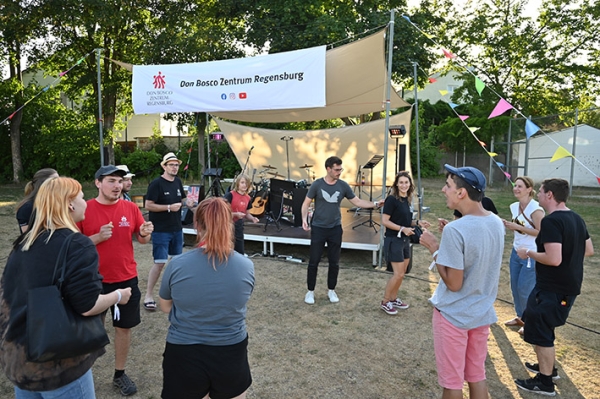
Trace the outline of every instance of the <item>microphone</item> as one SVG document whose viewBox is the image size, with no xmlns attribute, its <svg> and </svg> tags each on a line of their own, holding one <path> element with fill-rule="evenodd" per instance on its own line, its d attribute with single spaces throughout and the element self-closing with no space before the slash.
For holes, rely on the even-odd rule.
<svg viewBox="0 0 600 399">
<path fill-rule="evenodd" d="M 249 151 L 249 155 L 251 152 L 254 148 L 254 146 L 252 146 Z"/>
</svg>

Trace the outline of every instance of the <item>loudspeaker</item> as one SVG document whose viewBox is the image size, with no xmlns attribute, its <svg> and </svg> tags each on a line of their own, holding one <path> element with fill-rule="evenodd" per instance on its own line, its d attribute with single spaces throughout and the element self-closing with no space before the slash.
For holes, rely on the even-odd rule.
<svg viewBox="0 0 600 399">
<path fill-rule="evenodd" d="M 400 144 L 398 148 L 398 168 L 397 172 L 400 171 L 405 171 L 406 169 L 406 158 L 407 145 L 405 144 Z"/>
<path fill-rule="evenodd" d="M 181 216 L 182 225 L 189 225 L 193 224 L 193 211 L 187 207 L 183 207 L 182 209 Z"/>
<path fill-rule="evenodd" d="M 203 174 L 204 177 L 220 177 L 222 173 L 222 168 L 209 168 L 205 170 Z"/>
</svg>

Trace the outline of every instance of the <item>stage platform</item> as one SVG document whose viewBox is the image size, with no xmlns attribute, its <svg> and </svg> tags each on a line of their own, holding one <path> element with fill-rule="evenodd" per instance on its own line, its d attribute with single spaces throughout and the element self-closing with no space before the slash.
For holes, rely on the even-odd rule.
<svg viewBox="0 0 600 399">
<path fill-rule="evenodd" d="M 294 227 L 293 216 L 289 214 L 290 221 L 281 219 L 279 223 L 281 230 L 279 230 L 274 222 L 269 222 L 265 231 L 266 218 L 262 216 L 259 224 L 246 223 L 244 227 L 244 238 L 248 241 L 263 242 L 263 254 L 275 255 L 275 244 L 281 243 L 288 244 L 310 246 L 310 232 L 305 231 L 301 227 Z M 369 210 L 351 211 L 347 208 L 341 208 L 343 233 L 342 248 L 368 251 L 372 252 L 373 265 L 378 265 L 378 252 L 380 248 L 380 226 L 375 225 L 376 230 L 369 225 Z M 195 229 L 191 226 L 184 226 L 183 231 L 186 235 L 196 235 Z M 380 211 L 373 211 L 373 222 L 380 223 Z"/>
</svg>

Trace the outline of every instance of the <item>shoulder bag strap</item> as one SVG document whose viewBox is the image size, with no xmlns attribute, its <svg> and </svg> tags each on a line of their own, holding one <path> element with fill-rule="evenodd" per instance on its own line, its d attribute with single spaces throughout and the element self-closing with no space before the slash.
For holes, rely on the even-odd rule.
<svg viewBox="0 0 600 399">
<path fill-rule="evenodd" d="M 533 228 L 536 229 L 534 222 L 527 217 L 524 213 L 524 209 L 522 208 L 520 204 L 519 203 L 519 207 L 520 213 Z"/>
<path fill-rule="evenodd" d="M 59 292 L 61 289 L 61 287 L 64 280 L 66 267 L 66 259 L 69 245 L 71 241 L 75 234 L 73 233 L 67 236 L 62 245 L 56 260 L 53 276 L 53 284 L 58 283 Z M 57 272 L 61 267 L 62 269 L 58 281 L 56 280 Z"/>
</svg>

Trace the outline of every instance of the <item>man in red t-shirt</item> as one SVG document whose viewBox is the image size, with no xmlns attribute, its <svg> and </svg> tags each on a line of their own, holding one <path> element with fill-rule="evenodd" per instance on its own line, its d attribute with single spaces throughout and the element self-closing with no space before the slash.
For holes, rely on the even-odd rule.
<svg viewBox="0 0 600 399">
<path fill-rule="evenodd" d="M 99 256 L 99 271 L 103 278 L 103 295 L 121 288 L 131 287 L 132 293 L 130 301 L 125 305 L 120 305 L 118 314 L 112 306 L 110 312 L 121 316 L 112 322 L 115 329 L 115 371 L 113 383 L 120 390 L 122 395 L 127 396 L 137 393 L 137 388 L 124 371 L 131 340 L 131 328 L 140 323 L 140 302 L 141 294 L 138 287 L 137 266 L 134 256 L 132 235 L 136 234 L 138 242 L 145 244 L 150 241 L 151 234 L 154 228 L 152 223 L 145 221 L 138 207 L 133 203 L 121 199 L 123 176 L 127 173 L 111 165 L 100 167 L 95 176 L 95 183 L 99 192 L 97 197 L 88 201 L 84 220 L 78 223 L 79 230 L 91 239 L 96 246 Z"/>
</svg>

